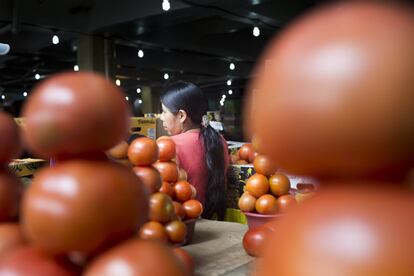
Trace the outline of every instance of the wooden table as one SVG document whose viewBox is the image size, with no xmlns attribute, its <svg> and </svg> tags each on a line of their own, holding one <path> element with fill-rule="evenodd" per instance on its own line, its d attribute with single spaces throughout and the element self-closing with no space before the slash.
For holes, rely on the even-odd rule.
<svg viewBox="0 0 414 276">
<path fill-rule="evenodd" d="M 222 222 L 201 219 L 197 221 L 193 238 L 192 244 L 182 247 L 192 255 L 195 261 L 196 265 L 195 275 L 206 275 L 210 276 L 223 275 L 230 276 L 249 275 L 252 265 L 253 258 L 246 254 L 243 248 L 242 243 L 243 235 L 247 230 L 247 226 L 238 223 Z"/>
</svg>

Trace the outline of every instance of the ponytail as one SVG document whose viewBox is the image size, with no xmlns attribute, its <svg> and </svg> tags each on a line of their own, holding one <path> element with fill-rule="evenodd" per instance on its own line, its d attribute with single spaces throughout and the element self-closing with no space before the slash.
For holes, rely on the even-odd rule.
<svg viewBox="0 0 414 276">
<path fill-rule="evenodd" d="M 226 209 L 226 195 L 227 191 L 226 186 L 226 178 L 225 165 L 223 141 L 219 133 L 209 125 L 201 127 L 200 135 L 202 136 L 204 145 L 207 169 L 208 171 L 208 180 L 206 190 L 206 200 L 202 217 L 204 218 L 211 219 L 215 213 L 219 220 L 224 220 L 224 217 Z"/>
</svg>

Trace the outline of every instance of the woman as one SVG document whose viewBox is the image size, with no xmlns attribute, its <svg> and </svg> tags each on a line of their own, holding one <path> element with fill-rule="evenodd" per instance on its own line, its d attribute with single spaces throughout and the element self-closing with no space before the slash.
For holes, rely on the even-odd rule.
<svg viewBox="0 0 414 276">
<path fill-rule="evenodd" d="M 223 220 L 226 207 L 226 174 L 229 161 L 226 142 L 222 136 L 210 126 L 206 114 L 208 106 L 206 98 L 200 88 L 193 84 L 181 81 L 178 81 L 165 89 L 161 97 L 162 109 L 161 119 L 164 127 L 171 136 L 176 145 L 177 159 L 178 165 L 187 172 L 189 182 L 195 186 L 197 190 L 197 199 L 203 203 L 204 209 L 203 218 L 212 218 L 214 214 L 217 214 L 218 219 Z"/>
</svg>

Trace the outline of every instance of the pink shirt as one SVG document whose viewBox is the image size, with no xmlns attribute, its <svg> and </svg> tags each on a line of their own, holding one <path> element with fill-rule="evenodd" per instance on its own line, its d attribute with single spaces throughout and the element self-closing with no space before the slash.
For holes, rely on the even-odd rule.
<svg viewBox="0 0 414 276">
<path fill-rule="evenodd" d="M 177 158 L 177 162 L 180 168 L 183 168 L 187 172 L 188 178 L 188 182 L 195 186 L 197 193 L 196 199 L 200 201 L 203 205 L 205 202 L 205 196 L 208 177 L 208 172 L 204 150 L 203 138 L 198 136 L 201 134 L 198 132 L 188 132 L 172 136 L 171 137 L 174 141 L 176 145 Z M 223 146 L 225 158 L 225 169 L 227 170 L 229 159 L 226 142 L 223 137 Z"/>
</svg>

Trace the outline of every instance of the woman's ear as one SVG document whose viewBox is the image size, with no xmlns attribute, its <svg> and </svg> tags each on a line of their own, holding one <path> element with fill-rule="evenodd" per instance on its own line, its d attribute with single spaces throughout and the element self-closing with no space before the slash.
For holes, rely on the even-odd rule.
<svg viewBox="0 0 414 276">
<path fill-rule="evenodd" d="M 183 124 L 186 120 L 188 118 L 187 114 L 185 110 L 180 109 L 178 112 L 178 116 L 180 123 L 182 123 Z"/>
</svg>

